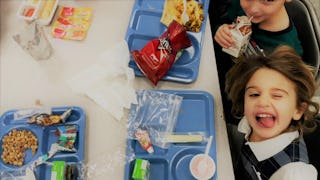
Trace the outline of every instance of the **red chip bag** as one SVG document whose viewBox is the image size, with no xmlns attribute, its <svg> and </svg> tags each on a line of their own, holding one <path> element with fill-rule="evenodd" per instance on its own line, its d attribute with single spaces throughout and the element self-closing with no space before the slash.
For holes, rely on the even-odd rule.
<svg viewBox="0 0 320 180">
<path fill-rule="evenodd" d="M 169 25 L 167 30 L 157 39 L 154 39 L 147 43 L 140 51 L 136 50 L 132 51 L 131 54 L 134 60 L 139 68 L 150 81 L 156 86 L 158 82 L 169 70 L 172 66 L 176 59 L 176 56 L 179 51 L 188 47 L 192 45 L 190 40 L 187 34 L 184 26 L 180 25 L 177 21 L 173 20 Z"/>
</svg>

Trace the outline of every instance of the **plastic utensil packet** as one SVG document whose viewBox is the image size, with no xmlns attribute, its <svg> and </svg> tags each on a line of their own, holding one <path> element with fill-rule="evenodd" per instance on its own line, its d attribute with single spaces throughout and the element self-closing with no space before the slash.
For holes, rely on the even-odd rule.
<svg viewBox="0 0 320 180">
<path fill-rule="evenodd" d="M 186 32 L 186 29 L 180 24 L 177 21 L 173 20 L 168 27 L 168 28 L 158 39 L 154 39 L 147 43 L 140 51 L 134 49 L 131 53 L 134 60 L 139 68 L 150 81 L 156 86 L 158 82 L 169 70 L 177 59 L 178 58 L 177 53 L 188 47 L 192 45 L 192 44 Z"/>
<path fill-rule="evenodd" d="M 42 26 L 35 21 L 31 22 L 33 23 L 26 24 L 26 25 L 23 30 L 19 33 L 14 35 L 13 36 L 14 41 L 26 52 L 32 56 L 35 60 L 45 60 L 50 58 L 53 53 L 53 49 L 44 31 Z"/>
<path fill-rule="evenodd" d="M 137 90 L 137 104 L 132 104 L 130 110 L 128 117 L 128 139 L 136 139 L 135 133 L 138 128 L 146 130 L 149 134 L 152 144 L 166 149 L 169 147 L 169 143 L 162 140 L 163 134 L 168 133 L 172 133 L 176 123 L 183 97 L 180 96 L 163 92 L 150 90 Z"/>
</svg>

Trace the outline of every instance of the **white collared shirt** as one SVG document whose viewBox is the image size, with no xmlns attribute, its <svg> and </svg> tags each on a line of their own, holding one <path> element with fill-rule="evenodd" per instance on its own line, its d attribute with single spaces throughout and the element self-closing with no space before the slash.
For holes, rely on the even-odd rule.
<svg viewBox="0 0 320 180">
<path fill-rule="evenodd" d="M 299 137 L 299 132 L 297 131 L 280 134 L 279 136 L 262 141 L 258 142 L 249 142 L 248 140 L 251 132 L 251 128 L 245 116 L 240 122 L 238 126 L 238 131 L 245 134 L 246 143 L 250 148 L 259 162 L 269 158 L 281 151 L 287 146 L 295 139 Z M 270 178 L 270 180 L 302 180 L 300 179 L 317 180 L 317 170 L 311 164 L 307 164 L 303 162 L 293 162 L 287 164 L 283 166 L 274 173 Z"/>
</svg>

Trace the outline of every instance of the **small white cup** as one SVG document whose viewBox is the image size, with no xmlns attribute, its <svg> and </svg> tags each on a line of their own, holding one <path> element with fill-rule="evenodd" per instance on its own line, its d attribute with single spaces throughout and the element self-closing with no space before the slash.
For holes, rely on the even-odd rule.
<svg viewBox="0 0 320 180">
<path fill-rule="evenodd" d="M 207 180 L 213 177 L 214 174 L 216 170 L 215 162 L 214 161 L 209 155 L 205 154 L 196 154 L 191 160 L 189 166 L 189 168 L 193 177 L 199 180 Z"/>
</svg>

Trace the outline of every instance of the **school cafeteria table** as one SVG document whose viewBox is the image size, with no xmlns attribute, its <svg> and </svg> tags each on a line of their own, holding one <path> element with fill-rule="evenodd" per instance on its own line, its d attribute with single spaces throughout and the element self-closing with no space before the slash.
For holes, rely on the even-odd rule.
<svg viewBox="0 0 320 180">
<path fill-rule="evenodd" d="M 81 41 L 71 41 L 52 38 L 49 34 L 52 26 L 46 26 L 45 31 L 55 52 L 49 60 L 36 61 L 22 50 L 13 40 L 12 36 L 21 30 L 25 22 L 16 16 L 21 0 L 0 0 L 1 25 L 0 40 L 1 44 L 0 55 L 0 114 L 12 109 L 33 107 L 36 100 L 40 100 L 41 104 L 48 106 L 78 106 L 83 108 L 86 114 L 85 153 L 85 164 L 92 174 L 88 179 L 123 179 L 124 175 L 126 127 L 124 123 L 120 122 L 89 98 L 83 95 L 73 92 L 66 83 L 66 79 L 71 77 L 95 62 L 97 55 L 124 39 L 128 25 L 134 0 L 60 0 L 59 6 L 89 7 L 93 8 L 94 13 L 90 29 L 85 40 Z M 194 82 L 188 84 L 166 81 L 160 81 L 156 89 L 191 90 L 201 90 L 209 92 L 214 98 L 215 123 L 218 179 L 223 180 L 229 180 L 234 179 L 232 163 L 226 129 L 226 125 L 224 120 L 213 46 L 210 25 L 207 19 L 201 59 L 198 77 Z M 135 77 L 134 82 L 135 89 L 154 89 L 145 77 Z"/>
</svg>

